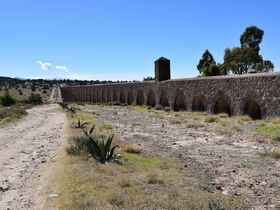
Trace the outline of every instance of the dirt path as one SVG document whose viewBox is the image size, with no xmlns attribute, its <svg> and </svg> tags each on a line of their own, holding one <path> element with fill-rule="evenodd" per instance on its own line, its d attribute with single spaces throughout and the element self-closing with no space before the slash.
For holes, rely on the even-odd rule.
<svg viewBox="0 0 280 210">
<path fill-rule="evenodd" d="M 57 105 L 44 105 L 28 110 L 28 115 L 17 123 L 0 129 L 0 210 L 8 209 L 12 210 L 17 209 L 34 209 L 39 210 L 44 205 L 41 199 L 44 192 L 44 186 L 46 186 L 47 181 L 46 172 L 47 170 L 55 159 L 59 147 L 63 142 L 63 128 L 65 117 L 63 113 L 59 111 Z"/>
</svg>

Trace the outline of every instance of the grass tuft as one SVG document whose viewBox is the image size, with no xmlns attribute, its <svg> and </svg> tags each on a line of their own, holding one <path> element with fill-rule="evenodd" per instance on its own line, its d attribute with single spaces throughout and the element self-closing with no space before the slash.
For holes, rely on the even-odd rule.
<svg viewBox="0 0 280 210">
<path fill-rule="evenodd" d="M 0 107 L 0 126 L 3 126 L 9 123 L 11 123 L 21 118 L 26 115 L 27 115 L 27 113 L 25 109 L 25 107 L 21 106 L 13 106 L 11 107 Z"/>
<path fill-rule="evenodd" d="M 220 119 L 216 116 L 207 116 L 204 121 L 207 123 L 217 123 L 219 120 Z"/>
<path fill-rule="evenodd" d="M 158 174 L 154 173 L 150 173 L 152 174 L 148 174 L 147 177 L 148 180 L 147 181 L 148 184 L 157 185 L 155 184 L 162 185 L 164 184 L 164 180 L 161 179 Z"/>
<path fill-rule="evenodd" d="M 112 130 L 113 128 L 112 124 L 107 123 L 103 123 L 105 124 L 101 125 L 101 131 L 102 129 L 107 130 Z"/>
<path fill-rule="evenodd" d="M 262 153 L 259 154 L 263 157 L 269 157 L 274 159 L 278 159 L 276 160 L 280 159 L 280 148 L 275 148 L 269 151 L 266 151 Z"/>
<path fill-rule="evenodd" d="M 127 153 L 138 154 L 142 153 L 141 152 L 141 148 L 138 146 L 134 144 L 126 144 L 122 146 L 122 150 Z"/>
</svg>

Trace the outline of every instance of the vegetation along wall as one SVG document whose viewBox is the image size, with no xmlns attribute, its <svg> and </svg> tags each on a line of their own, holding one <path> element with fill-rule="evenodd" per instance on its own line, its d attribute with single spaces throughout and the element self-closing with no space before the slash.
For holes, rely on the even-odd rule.
<svg viewBox="0 0 280 210">
<path fill-rule="evenodd" d="M 85 86 L 66 86 L 61 88 L 62 98 L 64 102 L 79 102 L 102 103 L 110 103 L 134 105 L 145 105 L 166 110 L 180 111 L 184 110 L 189 111 L 204 111 L 215 114 L 220 113 L 226 113 L 230 115 L 239 115 L 246 114 L 255 119 L 264 118 L 274 116 L 280 116 L 280 74 L 265 74 L 251 74 L 235 76 L 197 77 L 199 78 L 186 79 L 168 80 L 159 82 L 158 80 L 152 81 L 115 84 L 109 84 Z"/>
</svg>

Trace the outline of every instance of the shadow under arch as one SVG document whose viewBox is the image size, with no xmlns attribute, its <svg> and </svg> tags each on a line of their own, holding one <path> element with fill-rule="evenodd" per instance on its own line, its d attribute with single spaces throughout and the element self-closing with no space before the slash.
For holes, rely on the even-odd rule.
<svg viewBox="0 0 280 210">
<path fill-rule="evenodd" d="M 97 98 L 97 102 L 100 103 L 102 102 L 102 90 L 99 88 L 98 87 L 96 94 Z"/>
<path fill-rule="evenodd" d="M 107 90 L 103 89 L 102 92 L 102 102 L 106 103 L 107 101 Z"/>
<path fill-rule="evenodd" d="M 130 89 L 130 91 L 128 91 L 127 100 L 127 104 L 130 105 L 133 103 L 133 93 Z"/>
<path fill-rule="evenodd" d="M 138 90 L 137 93 L 136 100 L 136 104 L 139 105 L 143 105 L 144 103 L 144 94 L 142 90 Z"/>
<path fill-rule="evenodd" d="M 160 95 L 160 105 L 163 107 L 169 107 L 170 106 L 169 103 L 168 97 L 166 91 L 162 91 Z"/>
<path fill-rule="evenodd" d="M 120 103 L 125 104 L 126 102 L 124 91 L 125 90 L 120 90 Z"/>
<path fill-rule="evenodd" d="M 206 100 L 204 96 L 195 96 L 192 101 L 192 111 L 198 112 L 202 112 L 206 111 Z"/>
<path fill-rule="evenodd" d="M 147 100 L 147 105 L 153 107 L 155 107 L 156 103 L 155 95 L 154 91 L 150 90 L 148 93 Z"/>
<path fill-rule="evenodd" d="M 262 114 L 261 109 L 258 103 L 254 100 L 250 98 L 251 99 L 246 100 L 246 101 L 243 108 L 243 114 L 250 116 L 253 120 L 258 120 L 262 119 Z"/>
<path fill-rule="evenodd" d="M 174 103 L 174 111 L 185 111 L 186 109 L 185 99 L 185 95 L 184 95 L 183 91 L 177 91 L 177 92 Z"/>
<path fill-rule="evenodd" d="M 115 88 L 113 91 L 113 102 L 117 102 L 118 100 L 117 90 Z"/>
<path fill-rule="evenodd" d="M 219 94 L 216 101 L 215 102 L 213 110 L 214 115 L 215 114 L 224 113 L 229 115 L 230 117 L 232 114 L 230 103 L 230 101 L 223 93 L 219 93 Z"/>
</svg>

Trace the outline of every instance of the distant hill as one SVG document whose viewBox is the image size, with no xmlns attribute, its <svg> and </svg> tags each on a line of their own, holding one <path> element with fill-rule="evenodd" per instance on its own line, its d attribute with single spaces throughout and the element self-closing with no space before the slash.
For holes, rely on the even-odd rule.
<svg viewBox="0 0 280 210">
<path fill-rule="evenodd" d="M 34 94 L 40 94 L 42 97 L 44 102 L 47 102 L 51 94 L 52 88 L 56 85 L 66 85 L 70 86 L 81 85 L 106 84 L 119 83 L 126 83 L 129 81 L 114 81 L 116 82 L 110 81 L 88 80 L 72 80 L 66 79 L 56 80 L 34 79 L 29 79 L 15 78 L 0 76 L 0 96 L 4 94 L 5 90 L 8 89 L 9 93 L 18 100 L 21 101 L 27 100 L 29 96 L 33 93 Z"/>
</svg>

